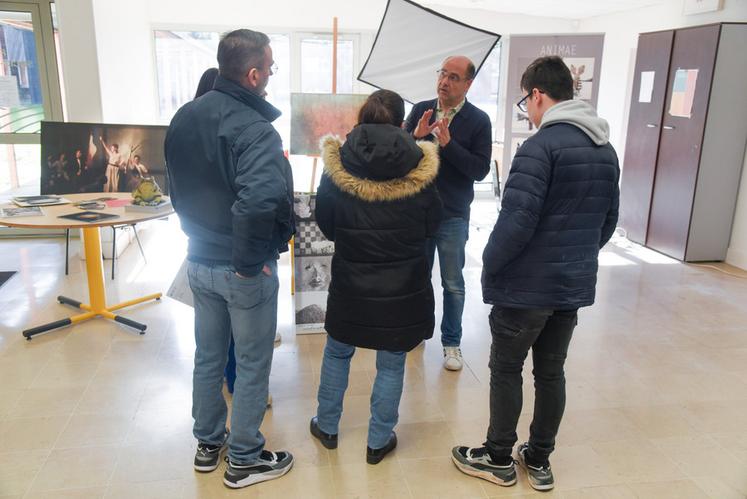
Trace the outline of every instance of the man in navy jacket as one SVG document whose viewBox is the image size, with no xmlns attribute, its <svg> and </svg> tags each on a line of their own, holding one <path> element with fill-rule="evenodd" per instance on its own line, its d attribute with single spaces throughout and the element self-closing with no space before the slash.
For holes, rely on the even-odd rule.
<svg viewBox="0 0 747 499">
<path fill-rule="evenodd" d="M 608 125 L 589 104 L 574 99 L 571 74 L 560 57 L 537 58 L 526 70 L 521 80 L 521 89 L 527 94 L 518 104 L 538 128 L 538 132 L 523 143 L 513 161 L 505 189 L 501 212 L 483 254 L 483 301 L 494 305 L 489 317 L 492 336 L 491 358 L 490 424 L 484 448 L 455 447 L 451 455 L 457 467 L 466 473 L 503 485 L 516 483 L 516 472 L 511 454 L 517 439 L 516 426 L 522 407 L 522 367 L 528 351 L 532 350 L 535 387 L 535 405 L 529 440 L 517 448 L 520 464 L 525 467 L 530 485 L 537 490 L 553 489 L 554 480 L 549 460 L 565 407 L 565 380 L 563 368 L 572 334 L 577 322 L 577 308 L 592 305 L 594 300 L 599 251 L 611 237 L 617 223 L 619 195 L 618 183 L 620 172 L 616 153 L 608 141 Z"/>
<path fill-rule="evenodd" d="M 440 170 L 435 182 L 444 205 L 444 218 L 438 231 L 428 243 L 429 260 L 432 267 L 437 248 L 438 252 L 443 292 L 443 316 L 441 326 L 441 339 L 444 350 L 444 368 L 451 370 L 460 370 L 463 364 L 460 346 L 462 331 L 462 316 L 465 299 L 465 289 L 462 271 L 465 261 L 465 247 L 468 236 L 470 205 L 474 197 L 473 183 L 483 179 L 490 172 L 491 144 L 491 124 L 488 115 L 467 101 L 466 96 L 475 76 L 475 66 L 466 56 L 453 56 L 446 59 L 438 72 L 437 85 L 438 99 L 416 103 L 407 119 L 405 127 L 416 139 L 429 139 L 434 134 L 440 147 Z"/>
<path fill-rule="evenodd" d="M 292 208 L 293 190 L 290 166 L 284 156 L 280 136 L 271 124 L 281 113 L 265 100 L 265 89 L 274 66 L 269 40 L 265 34 L 243 29 L 228 33 L 221 39 L 218 49 L 219 74 L 212 90 L 185 105 L 175 114 L 166 135 L 165 148 L 172 202 L 188 237 L 188 275 L 195 302 L 195 331 L 196 347 L 193 378 L 193 433 L 198 442 L 194 463 L 196 471 L 209 472 L 219 467 L 221 451 L 227 446 L 229 462 L 222 481 L 229 487 L 238 488 L 281 476 L 291 468 L 294 460 L 290 453 L 264 451 L 264 438 L 259 429 L 265 413 L 276 326 L 278 289 L 277 260 L 280 251 L 285 251 L 293 230 Z M 227 407 L 222 393 L 223 379 L 231 335 L 235 342 L 235 355 L 238 369 L 233 394 L 230 436 L 226 429 Z"/>
</svg>

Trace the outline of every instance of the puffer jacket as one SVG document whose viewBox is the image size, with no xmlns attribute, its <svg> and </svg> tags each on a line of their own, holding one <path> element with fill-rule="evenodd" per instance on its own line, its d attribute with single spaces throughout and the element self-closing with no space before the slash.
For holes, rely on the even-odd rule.
<svg viewBox="0 0 747 499">
<path fill-rule="evenodd" d="M 438 169 L 438 151 L 434 144 L 426 142 L 416 143 L 405 131 L 390 125 L 366 124 L 355 127 L 343 145 L 337 138 L 327 137 L 322 141 L 322 153 L 325 166 L 317 196 L 315 212 L 318 225 L 327 238 L 335 242 L 325 324 L 326 332 L 339 341 L 360 347 L 392 351 L 409 351 L 434 333 L 434 299 L 425 247 L 426 239 L 436 232 L 442 217 L 442 206 L 434 184 Z"/>
<path fill-rule="evenodd" d="M 594 302 L 599 250 L 610 238 L 615 228 L 618 216 L 620 171 L 615 151 L 608 141 L 608 127 L 606 121 L 598 117 L 590 105 L 582 101 L 562 101 L 545 112 L 538 132 L 523 143 L 514 158 L 506 185 L 500 214 L 483 254 L 483 298 L 485 302 L 506 307 L 572 309 L 590 305 Z"/>
<path fill-rule="evenodd" d="M 270 123 L 281 115 L 271 104 L 234 82 L 218 76 L 213 90 L 181 107 L 171 121 L 165 140 L 165 154 L 168 168 L 171 199 L 184 231 L 189 237 L 188 260 L 207 264 L 230 264 L 243 275 L 250 276 L 258 274 L 267 260 L 276 259 L 279 253 L 288 249 L 287 243 L 295 229 L 292 216 L 293 186 L 291 168 L 283 153 L 281 138 Z"/>
</svg>

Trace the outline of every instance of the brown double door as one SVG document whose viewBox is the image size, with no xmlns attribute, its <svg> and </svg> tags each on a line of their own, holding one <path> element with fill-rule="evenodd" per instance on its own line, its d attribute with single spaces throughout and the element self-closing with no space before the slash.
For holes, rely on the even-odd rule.
<svg viewBox="0 0 747 499">
<path fill-rule="evenodd" d="M 699 27 L 677 30 L 674 36 L 664 109 L 651 205 L 647 232 L 646 245 L 665 254 L 681 260 L 685 259 L 702 146 L 714 67 L 720 32 L 720 25 Z M 688 105 L 681 105 L 682 99 L 687 102 L 687 93 L 694 87 L 691 111 Z M 690 116 L 680 116 L 684 113 Z"/>
<path fill-rule="evenodd" d="M 662 121 L 674 31 L 669 31 L 643 34 L 639 37 L 626 147 L 621 185 L 621 205 L 620 226 L 624 228 L 629 239 L 642 244 L 646 243 L 652 195 L 653 191 Z"/>
</svg>

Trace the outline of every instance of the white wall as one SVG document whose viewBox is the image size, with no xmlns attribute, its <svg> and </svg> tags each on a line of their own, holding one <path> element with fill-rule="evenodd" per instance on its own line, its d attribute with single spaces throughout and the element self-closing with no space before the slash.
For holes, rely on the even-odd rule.
<svg viewBox="0 0 747 499">
<path fill-rule="evenodd" d="M 717 12 L 688 16 L 682 16 L 682 1 L 675 1 L 630 12 L 591 18 L 579 22 L 579 30 L 583 32 L 605 32 L 605 41 L 598 108 L 599 115 L 610 121 L 611 141 L 617 150 L 622 161 L 624 155 L 629 105 L 638 35 L 640 33 L 727 21 L 747 22 L 747 0 L 724 0 L 724 9 Z M 730 246 L 727 257 L 727 263 L 747 269 L 747 173 L 743 172 Z"/>
</svg>

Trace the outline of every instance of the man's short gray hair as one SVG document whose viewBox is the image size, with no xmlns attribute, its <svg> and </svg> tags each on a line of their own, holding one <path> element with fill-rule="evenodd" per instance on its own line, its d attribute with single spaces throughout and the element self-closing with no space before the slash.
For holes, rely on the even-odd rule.
<svg viewBox="0 0 747 499">
<path fill-rule="evenodd" d="M 264 61 L 265 49 L 270 43 L 269 37 L 263 33 L 246 29 L 239 29 L 224 34 L 219 43 L 217 55 L 220 76 L 239 83 L 252 68 L 259 68 Z"/>
</svg>

